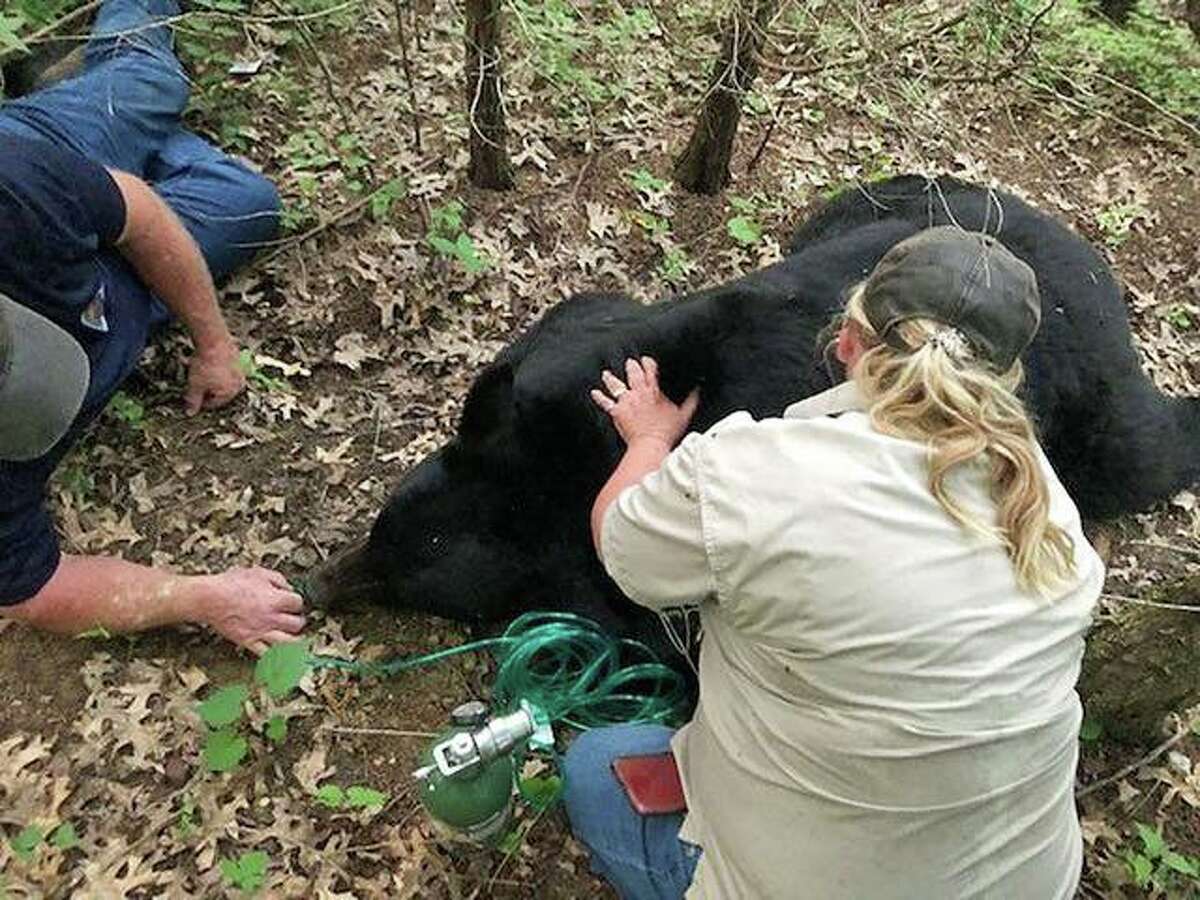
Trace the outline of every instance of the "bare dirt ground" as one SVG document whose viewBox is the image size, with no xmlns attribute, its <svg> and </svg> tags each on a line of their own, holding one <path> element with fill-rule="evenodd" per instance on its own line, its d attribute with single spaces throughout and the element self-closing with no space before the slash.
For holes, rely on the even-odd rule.
<svg viewBox="0 0 1200 900">
<path fill-rule="evenodd" d="M 688 197 L 668 185 L 672 154 L 683 147 L 714 51 L 718 4 L 516 3 L 509 8 L 508 113 L 519 187 L 502 195 L 466 186 L 466 121 L 461 85 L 461 19 L 448 0 L 403 6 L 416 106 L 403 73 L 393 3 L 360 0 L 304 22 L 272 15 L 187 18 L 179 24 L 198 85 L 194 122 L 275 177 L 288 200 L 290 237 L 224 290 L 224 305 L 257 366 L 249 396 L 229 410 L 188 421 L 181 413 L 183 339 L 171 334 L 151 348 L 120 412 L 110 412 L 64 465 L 52 489 L 65 547 L 198 571 L 262 562 L 296 576 L 365 530 L 399 476 L 447 436 L 473 373 L 526 324 L 576 289 L 622 289 L 648 301 L 730 278 L 775 259 L 804 210 L 839 185 L 905 171 L 948 173 L 1015 189 L 1104 247 L 1128 287 L 1131 316 L 1146 366 L 1165 391 L 1200 395 L 1200 158 L 1197 135 L 1127 92 L 1061 84 L 1056 95 L 1030 86 L 1021 34 L 988 51 L 971 23 L 937 32 L 953 5 L 925 1 L 874 13 L 870 34 L 834 3 L 784 15 L 744 121 L 730 191 L 716 199 Z M 176 897 L 236 895 L 219 863 L 253 850 L 267 853 L 263 897 L 605 897 L 558 811 L 522 819 L 523 840 L 512 853 L 477 851 L 439 841 L 418 808 L 409 776 L 422 736 L 439 728 L 451 706 L 487 691 L 487 660 L 465 658 L 379 682 L 320 672 L 284 708 L 291 729 L 278 748 L 255 738 L 249 760 L 226 776 L 203 772 L 197 702 L 217 686 L 250 678 L 252 660 L 200 631 L 65 640 L 0 626 L 0 896 Z M 1200 741 L 1194 739 L 1083 802 L 1088 867 L 1081 897 L 1140 896 L 1123 874 L 1138 822 L 1158 825 L 1179 853 L 1200 855 Z M 1157 509 L 1106 526 L 1112 595 L 1135 596 L 1200 564 L 1200 506 L 1189 491 Z M 379 657 L 453 645 L 468 636 L 432 618 L 366 610 L 313 621 L 316 651 Z M 452 201 L 487 269 L 475 274 L 432 249 L 425 236 Z M 381 811 L 329 810 L 313 799 L 319 785 L 368 785 L 389 796 Z M 72 823 L 79 845 L 19 854 L 10 843 L 24 827 Z M 1140 754 L 1099 740 L 1085 745 L 1080 783 L 1103 778 Z M 763 239 L 742 245 L 725 226 L 737 214 L 762 225 Z M 232 59 L 264 59 L 259 74 L 244 80 L 222 74 Z"/>
</svg>

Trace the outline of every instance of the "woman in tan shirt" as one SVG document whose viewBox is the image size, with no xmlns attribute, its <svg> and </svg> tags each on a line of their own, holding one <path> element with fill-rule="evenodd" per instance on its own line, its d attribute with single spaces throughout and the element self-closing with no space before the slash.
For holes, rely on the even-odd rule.
<svg viewBox="0 0 1200 900">
<path fill-rule="evenodd" d="M 1020 356 L 1036 333 L 1041 309 L 1033 271 L 992 238 L 944 226 L 928 230 L 894 247 L 850 295 L 835 349 L 851 380 L 763 422 L 740 412 L 682 441 L 697 398 L 677 406 L 660 393 L 654 360 L 628 361 L 624 382 L 607 372 L 593 398 L 611 416 L 628 449 L 592 509 L 593 536 L 608 573 L 633 600 L 659 610 L 699 605 L 703 628 L 699 704 L 692 721 L 675 733 L 657 726 L 628 726 L 585 733 L 566 756 L 566 807 L 577 836 L 591 849 L 594 867 L 626 897 L 813 898 L 1069 898 L 1077 885 L 1083 852 L 1072 794 L 1081 708 L 1075 691 L 1085 632 L 1103 580 L 1103 567 L 1081 531 L 1078 513 L 1040 449 L 1016 391 L 1021 379 Z M 636 815 L 610 769 L 614 758 L 669 749 L 675 753 L 686 797 L 687 815 Z"/>
</svg>

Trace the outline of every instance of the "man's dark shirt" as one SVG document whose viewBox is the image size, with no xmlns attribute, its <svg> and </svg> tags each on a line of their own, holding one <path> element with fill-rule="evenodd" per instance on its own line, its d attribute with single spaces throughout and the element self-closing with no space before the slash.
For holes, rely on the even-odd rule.
<svg viewBox="0 0 1200 900">
<path fill-rule="evenodd" d="M 103 167 L 71 151 L 40 140 L 0 134 L 0 292 L 59 324 L 81 343 L 91 362 L 91 379 L 84 405 L 71 431 L 45 457 L 28 463 L 0 463 L 0 606 L 20 602 L 36 594 L 52 576 L 59 563 L 59 547 L 52 521 L 45 508 L 45 487 L 50 474 L 86 425 L 102 410 L 137 361 L 148 337 L 152 312 L 147 293 L 112 247 L 124 229 L 127 211 L 116 183 Z"/>
</svg>

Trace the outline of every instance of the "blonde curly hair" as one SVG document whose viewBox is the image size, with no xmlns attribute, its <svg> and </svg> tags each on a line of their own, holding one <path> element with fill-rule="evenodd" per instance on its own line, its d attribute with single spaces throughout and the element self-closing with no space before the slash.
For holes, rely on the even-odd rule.
<svg viewBox="0 0 1200 900">
<path fill-rule="evenodd" d="M 1016 393 L 1024 374 L 1020 361 L 1000 375 L 975 358 L 970 346 L 958 331 L 931 319 L 914 318 L 895 325 L 896 334 L 911 351 L 897 350 L 879 339 L 863 311 L 863 284 L 849 294 L 844 316 L 859 329 L 866 349 L 855 365 L 853 376 L 866 399 L 873 426 L 882 433 L 927 444 L 929 448 L 929 489 L 943 509 L 966 530 L 1000 541 L 1012 561 L 1019 586 L 1047 596 L 1075 571 L 1075 541 L 1049 518 L 1050 494 L 1039 463 L 1034 426 Z M 982 457 L 989 463 L 991 495 L 997 506 L 997 524 L 991 524 L 968 512 L 948 491 L 947 476 L 953 469 Z"/>
</svg>

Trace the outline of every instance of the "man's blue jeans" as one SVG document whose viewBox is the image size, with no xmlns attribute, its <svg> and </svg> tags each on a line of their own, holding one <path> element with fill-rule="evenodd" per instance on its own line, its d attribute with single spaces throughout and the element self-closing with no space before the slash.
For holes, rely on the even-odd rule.
<svg viewBox="0 0 1200 900">
<path fill-rule="evenodd" d="M 574 835 L 591 850 L 593 871 L 611 884 L 625 900 L 672 900 L 683 897 L 692 879 L 701 850 L 678 839 L 683 820 L 682 814 L 642 816 L 634 810 L 612 771 L 612 761 L 618 757 L 660 753 L 669 750 L 672 729 L 656 725 L 624 725 L 591 730 L 577 737 L 564 758 L 564 802 Z"/>
<path fill-rule="evenodd" d="M 181 126 L 181 115 L 188 100 L 189 84 L 174 53 L 170 26 L 157 23 L 180 13 L 175 0 L 107 0 L 100 10 L 86 50 L 86 69 L 78 76 L 32 94 L 0 105 L 0 132 L 41 138 L 70 148 L 99 164 L 131 173 L 148 181 L 179 217 L 199 245 L 214 278 L 221 279 L 243 264 L 278 233 L 279 196 L 271 183 Z M 104 266 L 120 290 L 143 289 L 117 253 L 103 256 Z"/>
</svg>

